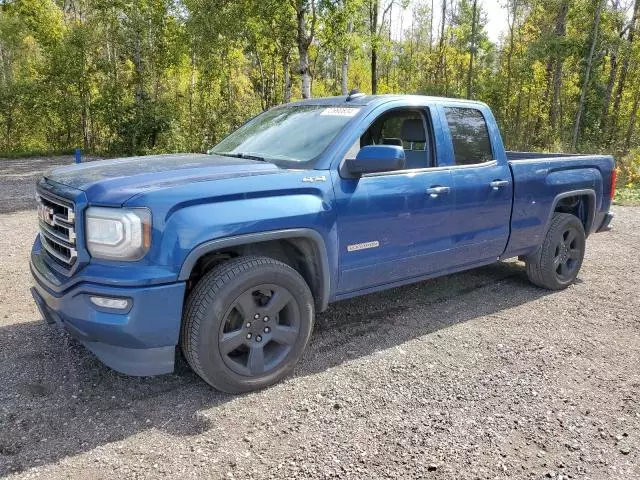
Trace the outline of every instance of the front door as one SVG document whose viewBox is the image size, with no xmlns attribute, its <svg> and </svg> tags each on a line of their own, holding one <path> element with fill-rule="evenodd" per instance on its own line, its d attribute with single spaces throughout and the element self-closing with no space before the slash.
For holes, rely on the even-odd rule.
<svg viewBox="0 0 640 480">
<path fill-rule="evenodd" d="M 432 131 L 427 111 L 402 109 L 387 112 L 376 119 L 361 138 L 359 147 L 369 144 L 394 144 L 404 146 L 408 169 L 402 171 L 364 175 L 360 178 L 342 178 L 337 172 L 333 172 L 333 177 L 338 225 L 340 275 L 338 295 L 422 276 L 448 268 L 451 261 L 449 256 L 440 253 L 453 247 L 450 229 L 451 214 L 455 207 L 455 191 L 451 169 L 434 169 Z"/>
<path fill-rule="evenodd" d="M 406 173 L 364 177 L 357 180 L 339 179 L 336 184 L 336 192 L 341 273 L 338 293 L 342 294 L 419 276 L 446 268 L 448 255 L 437 254 L 452 247 L 449 222 L 455 203 L 451 171 L 445 170 L 413 174 Z M 427 193 L 427 188 L 441 188 L 442 194 Z"/>
</svg>

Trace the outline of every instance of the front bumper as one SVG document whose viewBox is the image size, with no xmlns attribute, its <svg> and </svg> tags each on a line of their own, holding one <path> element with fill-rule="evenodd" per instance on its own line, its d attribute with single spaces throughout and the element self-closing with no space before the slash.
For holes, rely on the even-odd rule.
<svg viewBox="0 0 640 480">
<path fill-rule="evenodd" d="M 63 328 L 82 343 L 110 368 L 126 374 L 141 376 L 169 373 L 174 370 L 175 348 L 178 342 L 185 288 L 185 282 L 137 287 L 131 286 L 126 287 L 105 285 L 91 282 L 75 281 L 68 289 L 61 291 L 53 290 L 60 285 L 49 285 L 46 272 L 41 271 L 43 264 L 33 257 L 42 254 L 36 243 L 32 252 L 31 270 L 36 285 L 31 289 L 33 297 L 45 320 Z M 90 300 L 91 296 L 126 298 L 130 300 L 129 308 L 122 310 L 114 310 L 96 306 Z"/>
</svg>

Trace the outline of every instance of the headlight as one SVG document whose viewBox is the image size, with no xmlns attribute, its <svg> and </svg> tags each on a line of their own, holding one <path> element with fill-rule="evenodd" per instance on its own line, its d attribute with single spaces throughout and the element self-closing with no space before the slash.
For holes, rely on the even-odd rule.
<svg viewBox="0 0 640 480">
<path fill-rule="evenodd" d="M 151 216 L 149 210 L 142 208 L 131 209 L 117 208 L 91 207 L 86 210 L 86 242 L 89 253 L 95 258 L 132 261 L 142 258 L 150 248 L 151 234 Z"/>
</svg>

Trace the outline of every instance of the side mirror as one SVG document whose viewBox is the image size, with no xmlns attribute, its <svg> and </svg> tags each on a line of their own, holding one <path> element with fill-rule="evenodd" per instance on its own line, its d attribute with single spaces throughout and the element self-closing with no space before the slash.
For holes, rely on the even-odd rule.
<svg viewBox="0 0 640 480">
<path fill-rule="evenodd" d="M 355 159 L 349 159 L 345 161 L 345 165 L 348 172 L 354 176 L 360 176 L 364 174 L 400 170 L 405 168 L 405 154 L 402 147 L 394 145 L 369 145 L 361 148 L 358 153 Z"/>
</svg>

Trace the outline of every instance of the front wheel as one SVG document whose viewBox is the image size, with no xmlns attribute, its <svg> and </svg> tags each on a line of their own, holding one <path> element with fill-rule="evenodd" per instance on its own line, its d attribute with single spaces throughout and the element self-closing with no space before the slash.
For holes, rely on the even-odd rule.
<svg viewBox="0 0 640 480">
<path fill-rule="evenodd" d="M 551 223 L 543 243 L 535 253 L 526 258 L 526 270 L 530 281 L 536 285 L 547 289 L 556 290 L 564 289 L 574 282 L 580 270 L 584 257 L 586 242 L 585 232 L 582 223 L 576 216 L 565 213 L 554 213 Z"/>
<path fill-rule="evenodd" d="M 266 257 L 241 257 L 224 263 L 206 274 L 197 284 L 187 299 L 181 334 L 181 346 L 187 361 L 196 373 L 215 388 L 230 393 L 240 393 L 262 388 L 278 381 L 289 373 L 300 358 L 308 342 L 312 329 L 314 317 L 314 302 L 309 287 L 299 273 L 282 262 Z"/>
</svg>

